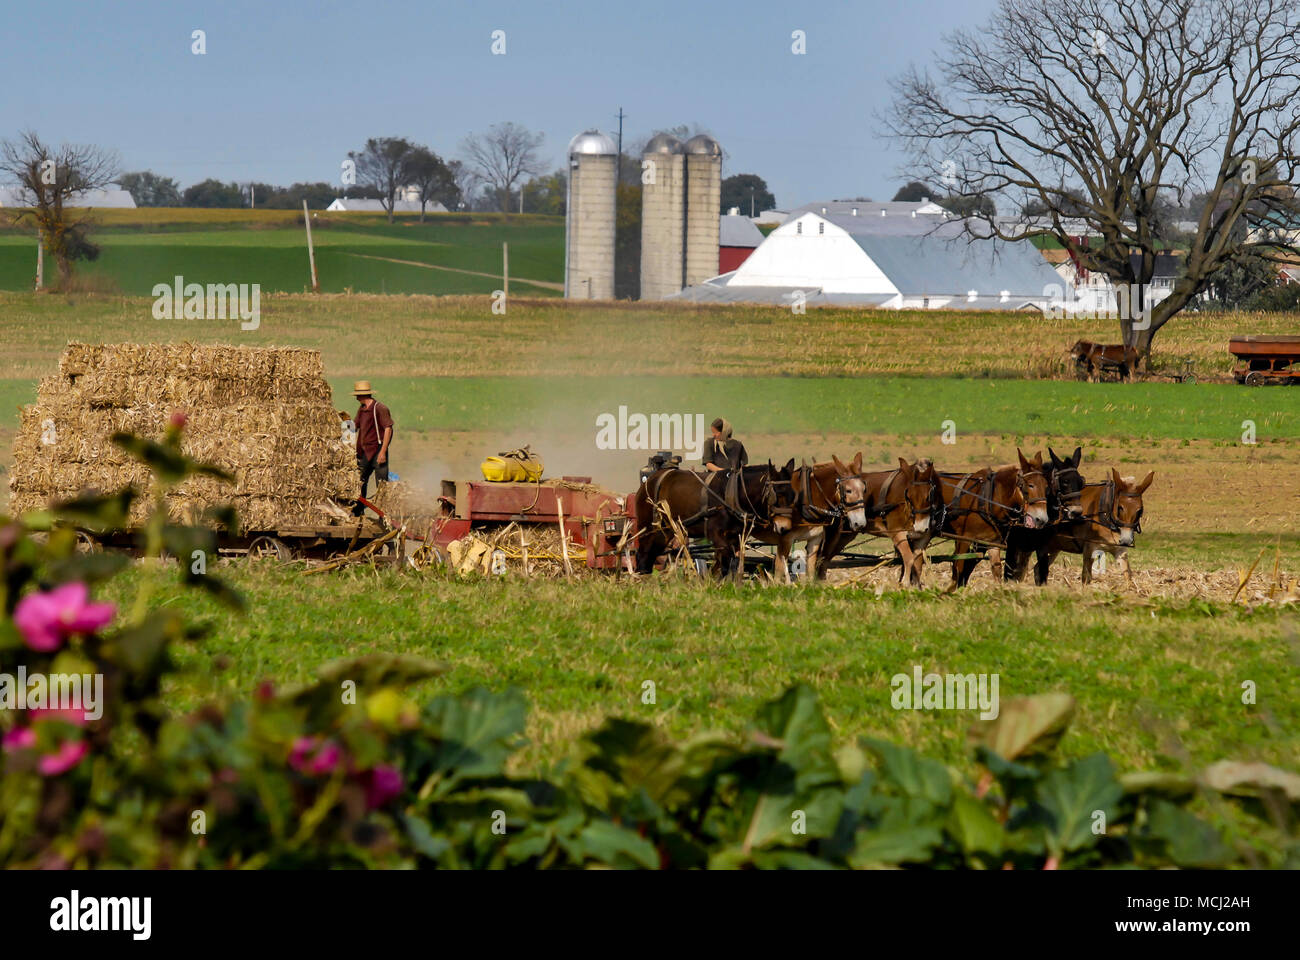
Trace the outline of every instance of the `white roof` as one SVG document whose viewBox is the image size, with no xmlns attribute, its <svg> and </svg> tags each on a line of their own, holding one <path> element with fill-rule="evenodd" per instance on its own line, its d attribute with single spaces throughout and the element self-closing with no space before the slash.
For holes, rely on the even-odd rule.
<svg viewBox="0 0 1300 960">
<path fill-rule="evenodd" d="M 796 290 L 815 291 L 828 302 L 905 306 L 918 305 L 1015 309 L 1029 303 L 1043 305 L 1074 296 L 1069 286 L 1029 242 L 1001 243 L 966 238 L 961 220 L 910 216 L 894 218 L 907 229 L 882 231 L 871 217 L 851 216 L 822 217 L 812 212 L 799 215 L 774 230 L 734 273 L 709 282 L 728 290 L 689 288 L 678 295 L 683 299 L 739 299 L 773 302 Z M 911 226 L 919 220 L 925 229 Z"/>
<path fill-rule="evenodd" d="M 720 220 L 720 233 L 719 246 L 755 248 L 760 245 L 764 238 L 762 233 L 750 218 L 738 215 L 721 215 Z"/>
<path fill-rule="evenodd" d="M 943 217 L 947 212 L 944 208 L 932 201 L 907 202 L 903 201 L 878 202 L 863 200 L 833 200 L 806 204 L 790 212 L 788 219 L 792 219 L 803 213 L 813 213 L 823 216 L 835 217 L 840 216 L 877 219 L 909 218 L 914 215 Z"/>
<path fill-rule="evenodd" d="M 356 212 L 387 212 L 381 200 L 373 199 L 345 198 L 336 198 L 326 209 L 327 211 Z M 395 200 L 394 207 L 394 213 L 419 213 L 421 208 L 419 201 Z M 430 201 L 425 208 L 426 212 L 446 212 L 445 206 L 435 201 Z"/>
<path fill-rule="evenodd" d="M 73 196 L 65 205 L 75 207 L 114 208 L 134 209 L 136 205 L 130 193 L 116 185 L 111 185 L 107 188 L 88 191 Z M 0 187 L 0 207 L 26 207 L 22 197 L 23 190 L 16 187 Z"/>
</svg>

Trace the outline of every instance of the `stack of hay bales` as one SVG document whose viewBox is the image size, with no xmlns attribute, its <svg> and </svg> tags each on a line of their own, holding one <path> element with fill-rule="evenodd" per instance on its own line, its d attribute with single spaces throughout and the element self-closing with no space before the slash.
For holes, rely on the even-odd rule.
<svg viewBox="0 0 1300 960">
<path fill-rule="evenodd" d="M 59 374 L 41 380 L 35 405 L 23 409 L 14 447 L 10 510 L 16 514 L 88 491 L 113 492 L 131 484 L 142 490 L 150 489 L 151 473 L 110 441 L 116 430 L 160 440 L 174 411 L 189 418 L 181 439 L 184 451 L 195 459 L 222 467 L 235 477 L 234 484 L 208 477 L 192 477 L 168 495 L 168 513 L 176 521 L 198 523 L 205 507 L 215 504 L 233 504 L 244 530 L 273 530 L 280 526 L 319 525 L 332 521 L 323 504 L 333 496 L 355 496 L 359 485 L 353 448 L 345 442 L 318 351 L 294 348 L 261 348 L 187 344 L 131 344 L 91 345 L 71 342 L 59 362 Z M 135 504 L 132 522 L 139 523 L 151 508 L 149 497 Z"/>
</svg>

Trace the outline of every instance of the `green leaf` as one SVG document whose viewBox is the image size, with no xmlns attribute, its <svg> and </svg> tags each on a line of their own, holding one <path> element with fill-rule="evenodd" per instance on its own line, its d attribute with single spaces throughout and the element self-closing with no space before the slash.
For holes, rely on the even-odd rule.
<svg viewBox="0 0 1300 960">
<path fill-rule="evenodd" d="M 1175 804 L 1156 798 L 1150 804 L 1146 833 L 1164 843 L 1171 859 L 1179 866 L 1195 868 L 1214 868 L 1231 863 L 1232 853 L 1214 828 Z"/>
<path fill-rule="evenodd" d="M 171 641 L 183 638 L 186 634 L 185 623 L 178 613 L 167 611 L 155 611 L 139 624 L 116 632 L 109 639 L 105 648 L 106 653 L 130 673 L 141 678 L 151 678 L 161 673 L 168 664 L 167 647 Z"/>
<path fill-rule="evenodd" d="M 938 806 L 947 806 L 952 796 L 952 780 L 950 770 L 940 762 L 920 756 L 911 749 L 875 739 L 866 739 L 862 742 L 882 761 L 879 772 L 881 781 L 895 786 L 908 796 L 925 799 Z"/>
<path fill-rule="evenodd" d="M 194 462 L 174 447 L 124 432 L 115 432 L 111 437 L 112 442 L 123 449 L 136 459 L 147 466 L 165 483 L 171 485 L 179 482 L 191 474 Z"/>
<path fill-rule="evenodd" d="M 1240 796 L 1258 797 L 1262 794 L 1276 791 L 1282 793 L 1290 803 L 1300 802 L 1300 775 L 1260 762 L 1250 763 L 1230 761 L 1221 761 L 1206 768 L 1199 778 L 1204 785 L 1221 793 Z"/>
<path fill-rule="evenodd" d="M 1115 817 L 1122 790 L 1115 778 L 1114 769 L 1107 755 L 1098 753 L 1074 762 L 1070 767 L 1048 773 L 1037 787 L 1038 801 L 1051 819 L 1047 827 L 1048 846 L 1057 856 L 1094 843 L 1096 838 L 1092 831 L 1095 811 L 1104 813 L 1106 825 Z"/>
<path fill-rule="evenodd" d="M 998 717 L 992 720 L 978 721 L 970 728 L 968 739 L 972 747 L 984 746 L 1007 761 L 1024 756 L 1040 757 L 1053 749 L 1067 728 L 1075 710 L 1075 700 L 1067 694 L 1044 694 L 1001 701 Z"/>
<path fill-rule="evenodd" d="M 859 869 L 909 862 L 927 862 L 930 858 L 932 849 L 942 844 L 942 836 L 939 830 L 933 827 L 912 827 L 892 830 L 864 830 L 859 833 L 857 845 L 848 859 L 852 866 Z"/>
<path fill-rule="evenodd" d="M 186 576 L 185 582 L 203 589 L 219 602 L 232 609 L 241 612 L 247 610 L 247 604 L 243 596 L 225 581 L 220 578 L 207 574 L 199 575 L 191 574 Z"/>
<path fill-rule="evenodd" d="M 957 793 L 950 811 L 947 825 L 948 831 L 958 842 L 966 854 L 985 853 L 995 856 L 1002 852 L 1004 830 L 987 806 L 975 798 L 964 793 Z"/>
<path fill-rule="evenodd" d="M 514 688 L 499 695 L 482 688 L 475 688 L 460 695 L 438 697 L 425 710 L 431 734 L 439 740 L 434 760 L 434 771 L 447 777 L 434 793 L 445 793 L 457 780 L 469 777 L 489 777 L 503 774 L 507 760 L 517 747 L 526 725 L 527 703 L 522 693 Z"/>
<path fill-rule="evenodd" d="M 130 507 L 139 494 L 134 488 L 129 487 L 113 494 L 84 494 L 72 499 L 55 504 L 50 511 L 58 518 L 91 531 L 100 533 L 126 529 Z"/>
<path fill-rule="evenodd" d="M 433 834 L 428 823 L 417 816 L 401 815 L 400 819 L 415 850 L 431 860 L 438 860 L 450 849 L 451 845 L 447 839 Z"/>
<path fill-rule="evenodd" d="M 1180 774 L 1161 772 L 1132 772 L 1120 775 L 1119 782 L 1126 796 L 1160 795 L 1172 799 L 1184 798 L 1195 792 L 1197 782 L 1192 778 Z"/>
<path fill-rule="evenodd" d="M 112 578 L 126 567 L 129 561 L 125 554 L 105 551 L 90 553 L 75 553 L 49 564 L 47 580 L 54 584 L 78 581 L 90 584 L 100 583 Z"/>
<path fill-rule="evenodd" d="M 751 735 L 754 742 L 777 750 L 777 757 L 795 771 L 795 790 L 804 790 L 814 786 L 841 781 L 839 769 L 831 752 L 831 735 L 823 713 L 813 691 L 803 684 L 788 689 L 781 697 L 762 706 L 756 715 L 756 729 Z"/>
<path fill-rule="evenodd" d="M 802 851 L 777 849 L 757 851 L 753 852 L 752 863 L 756 868 L 768 870 L 782 869 L 795 870 L 836 870 L 835 865 L 825 860 Z"/>
<path fill-rule="evenodd" d="M 578 844 L 585 857 L 594 859 L 601 863 L 613 866 L 636 866 L 646 869 L 659 869 L 659 855 L 653 844 L 633 831 L 606 820 L 596 820 L 585 826 L 579 835 Z"/>
</svg>

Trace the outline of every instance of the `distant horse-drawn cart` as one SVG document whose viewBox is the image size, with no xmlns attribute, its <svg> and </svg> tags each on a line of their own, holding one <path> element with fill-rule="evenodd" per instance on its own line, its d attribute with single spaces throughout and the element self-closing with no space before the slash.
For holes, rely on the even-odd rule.
<svg viewBox="0 0 1300 960">
<path fill-rule="evenodd" d="M 1233 376 L 1237 383 L 1253 386 L 1259 386 L 1271 384 L 1288 385 L 1300 384 L 1300 367 L 1293 366 L 1300 362 L 1300 336 L 1237 336 L 1230 339 L 1229 350 L 1241 363 L 1233 369 Z"/>
</svg>

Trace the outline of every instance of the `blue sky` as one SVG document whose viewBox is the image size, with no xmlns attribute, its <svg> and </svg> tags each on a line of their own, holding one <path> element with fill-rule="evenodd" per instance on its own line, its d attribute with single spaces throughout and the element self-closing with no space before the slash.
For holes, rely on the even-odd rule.
<svg viewBox="0 0 1300 960">
<path fill-rule="evenodd" d="M 875 114 L 889 102 L 888 82 L 910 63 L 933 64 L 945 32 L 985 21 L 995 0 L 930 0 L 926 2 L 675 2 L 595 2 L 460 0 L 456 2 L 130 1 L 123 3 L 8 3 L 0 28 L 1 138 L 31 127 L 49 141 L 91 142 L 118 150 L 124 170 L 151 169 L 187 185 L 207 177 L 287 184 L 296 181 L 338 181 L 341 160 L 370 136 L 403 135 L 454 158 L 465 134 L 510 119 L 544 133 L 547 167 L 559 166 L 569 137 L 588 126 L 615 132 L 619 106 L 626 112 L 625 139 L 634 140 L 659 127 L 696 123 L 713 131 L 728 153 L 725 173 L 754 172 L 765 178 L 782 206 L 851 195 L 890 199 L 905 160 L 881 135 Z M 207 54 L 191 54 L 191 32 L 205 30 Z M 805 30 L 807 54 L 791 54 L 791 32 Z M 491 55 L 492 33 L 506 31 L 506 55 Z"/>
</svg>

